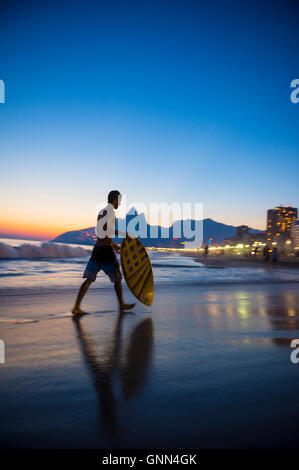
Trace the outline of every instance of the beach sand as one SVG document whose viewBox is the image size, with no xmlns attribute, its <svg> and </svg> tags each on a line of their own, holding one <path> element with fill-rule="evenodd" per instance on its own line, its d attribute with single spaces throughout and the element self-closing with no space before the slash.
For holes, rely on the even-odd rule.
<svg viewBox="0 0 299 470">
<path fill-rule="evenodd" d="M 278 262 L 273 263 L 270 259 L 266 264 L 262 256 L 253 257 L 255 256 L 248 257 L 235 255 L 232 256 L 224 255 L 223 256 L 219 255 L 217 256 L 209 255 L 205 258 L 201 253 L 184 253 L 184 256 L 190 257 L 206 266 L 215 267 L 229 267 L 242 268 L 247 267 L 252 268 L 261 267 L 266 269 L 271 270 L 279 268 L 286 268 L 299 269 L 299 257 L 281 257 Z"/>
<path fill-rule="evenodd" d="M 1 412 L 0 437 L 1 447 L 18 448 L 232 448 L 298 447 L 297 418 L 299 414 L 298 387 L 299 364 L 291 363 L 291 339 L 299 337 L 299 301 L 298 284 L 272 284 L 206 286 L 190 285 L 159 285 L 156 290 L 154 303 L 149 309 L 139 303 L 131 314 L 119 315 L 112 285 L 107 282 L 104 288 L 93 287 L 88 293 L 83 306 L 91 313 L 74 322 L 70 312 L 77 290 L 62 288 L 10 288 L 0 290 L 1 311 L 0 336 L 6 344 L 6 364 L 0 364 L 0 394 Z M 127 300 L 133 298 L 125 288 Z"/>
</svg>

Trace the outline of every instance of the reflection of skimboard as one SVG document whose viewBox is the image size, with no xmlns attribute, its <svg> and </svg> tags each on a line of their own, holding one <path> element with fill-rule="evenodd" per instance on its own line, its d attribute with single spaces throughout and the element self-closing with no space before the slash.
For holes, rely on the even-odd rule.
<svg viewBox="0 0 299 470">
<path fill-rule="evenodd" d="M 154 293 L 154 287 L 153 274 L 150 260 L 144 247 L 140 241 L 136 238 L 132 239 L 123 239 L 121 246 L 120 256 L 122 269 L 125 280 L 131 292 L 139 301 L 148 306 L 152 305 Z"/>
</svg>

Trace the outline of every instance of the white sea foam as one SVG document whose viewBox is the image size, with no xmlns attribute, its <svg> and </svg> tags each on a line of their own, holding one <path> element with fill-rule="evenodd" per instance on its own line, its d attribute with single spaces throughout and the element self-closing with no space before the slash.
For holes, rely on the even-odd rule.
<svg viewBox="0 0 299 470">
<path fill-rule="evenodd" d="M 40 245 L 35 245 L 27 243 L 23 244 L 19 246 L 12 246 L 5 243 L 0 243 L 0 258 L 12 259 L 25 258 L 29 259 L 36 258 L 69 258 L 82 257 L 86 256 L 90 253 L 81 247 L 75 247 L 66 245 L 62 245 L 49 242 L 45 242 Z"/>
</svg>

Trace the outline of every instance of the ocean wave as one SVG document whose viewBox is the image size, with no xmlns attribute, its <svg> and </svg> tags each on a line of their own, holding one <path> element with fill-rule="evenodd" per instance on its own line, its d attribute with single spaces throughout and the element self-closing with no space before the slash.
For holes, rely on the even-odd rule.
<svg viewBox="0 0 299 470">
<path fill-rule="evenodd" d="M 299 279 L 271 279 L 263 278 L 261 279 L 215 279 L 217 280 L 210 279 L 202 280 L 204 279 L 196 280 L 181 280 L 176 279 L 173 283 L 162 281 L 158 282 L 159 287 L 164 288 L 174 287 L 177 288 L 180 286 L 183 287 L 204 287 L 239 286 L 245 285 L 250 286 L 265 285 L 265 286 L 282 284 L 293 285 L 299 283 Z"/>
<path fill-rule="evenodd" d="M 159 268 L 173 268 L 177 269 L 184 268 L 192 268 L 190 269 L 196 268 L 196 269 L 204 267 L 202 265 L 198 263 L 197 265 L 183 264 L 173 264 L 155 263 L 155 262 L 150 264 L 152 264 L 152 267 Z"/>
<path fill-rule="evenodd" d="M 54 258 L 66 258 L 85 257 L 89 255 L 89 251 L 84 249 L 80 247 L 75 247 L 66 245 L 62 245 L 49 242 L 43 242 L 40 246 L 29 244 L 24 244 L 16 247 L 9 245 L 5 243 L 0 243 L 0 258 L 5 259 L 19 259 Z"/>
<path fill-rule="evenodd" d="M 0 273 L 0 278 L 5 277 L 5 278 L 8 277 L 15 277 L 26 276 L 26 273 Z"/>
</svg>

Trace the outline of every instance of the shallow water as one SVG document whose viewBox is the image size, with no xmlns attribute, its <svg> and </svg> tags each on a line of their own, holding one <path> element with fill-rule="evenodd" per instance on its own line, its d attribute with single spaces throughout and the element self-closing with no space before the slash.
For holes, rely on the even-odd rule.
<svg viewBox="0 0 299 470">
<path fill-rule="evenodd" d="M 69 309 L 74 299 L 75 290 L 51 289 L 23 295 L 15 289 L 1 293 L 1 313 L 0 330 L 6 345 L 6 364 L 0 366 L 0 396 L 1 410 L 0 441 L 2 447 L 135 448 L 292 447 L 297 446 L 298 386 L 299 365 L 290 362 L 291 338 L 299 338 L 299 298 L 296 286 L 245 285 L 206 287 L 184 286 L 176 289 L 163 284 L 156 289 L 154 304 L 149 309 L 139 304 L 131 314 L 119 317 L 112 288 L 109 284 L 106 289 L 93 289 L 87 295 L 84 306 L 91 314 L 73 322 Z"/>
<path fill-rule="evenodd" d="M 103 276 L 92 286 L 82 305 L 90 314 L 75 322 L 70 314 L 86 259 L 26 260 L 2 260 L 0 334 L 5 343 L 6 363 L 0 365 L 0 446 L 34 448 L 168 448 L 297 447 L 298 387 L 299 364 L 291 363 L 291 340 L 299 337 L 299 296 L 296 270 L 256 268 L 238 268 L 209 269 L 190 259 L 151 252 L 155 279 L 155 299 L 150 309 L 138 303 L 133 312 L 120 317 L 111 283 Z M 134 300 L 125 286 L 125 299 Z"/>
</svg>

